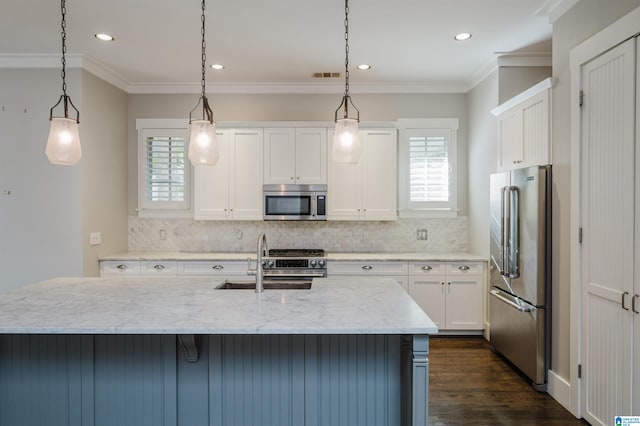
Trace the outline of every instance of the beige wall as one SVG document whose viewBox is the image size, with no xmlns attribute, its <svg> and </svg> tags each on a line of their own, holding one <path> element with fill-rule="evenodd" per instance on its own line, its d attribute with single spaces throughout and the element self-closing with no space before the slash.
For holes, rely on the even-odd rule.
<svg viewBox="0 0 640 426">
<path fill-rule="evenodd" d="M 499 68 L 499 77 L 498 100 L 499 104 L 501 104 L 552 75 L 552 67 L 523 67 L 503 66 Z"/>
<path fill-rule="evenodd" d="M 415 118 L 426 117 L 437 118 L 456 117 L 460 119 L 460 127 L 458 135 L 458 205 L 462 216 L 468 215 L 467 197 L 467 94 L 401 94 L 395 95 L 353 94 L 352 98 L 360 112 L 362 121 L 393 121 L 399 118 Z M 254 95 L 234 94 L 212 94 L 207 96 L 212 105 L 215 121 L 314 121 L 333 122 L 334 112 L 341 100 L 341 95 L 305 94 L 258 94 Z M 198 99 L 198 95 L 129 95 L 129 118 L 128 134 L 129 142 L 129 213 L 136 216 L 137 198 L 137 135 L 134 120 L 141 118 L 186 118 Z"/>
<path fill-rule="evenodd" d="M 552 152 L 554 165 L 553 190 L 553 227 L 553 263 L 552 346 L 553 350 L 552 365 L 553 371 L 568 380 L 570 373 L 570 297 L 570 216 L 571 180 L 570 118 L 571 105 L 570 92 L 571 80 L 569 58 L 570 50 L 579 44 L 640 5 L 640 0 L 617 0 L 613 1 L 593 0 L 582 0 L 553 24 L 553 72 L 558 81 L 553 90 L 553 148 Z"/>
<path fill-rule="evenodd" d="M 50 164 L 44 153 L 49 130 L 49 110 L 58 100 L 62 93 L 61 88 L 60 71 L 56 69 L 0 69 L 0 148 L 0 231 L 0 291 L 57 276 L 82 276 L 82 187 L 83 163 L 73 166 L 59 166 Z M 67 70 L 68 93 L 78 108 L 82 110 L 81 83 L 79 70 Z M 57 114 L 62 114 L 62 109 L 56 109 Z"/>
<path fill-rule="evenodd" d="M 83 243 L 83 275 L 88 276 L 99 276 L 98 256 L 127 250 L 128 243 L 127 222 L 127 94 L 84 70 L 82 74 L 82 92 L 83 108 L 81 112 L 81 118 L 83 185 L 82 197 L 83 209 L 82 239 Z M 89 232 L 101 232 L 102 244 L 93 246 L 89 245 Z"/>
<path fill-rule="evenodd" d="M 471 90 L 468 97 L 469 121 L 469 136 L 468 149 L 470 161 L 468 162 L 469 188 L 468 194 L 469 212 L 469 248 L 471 252 L 489 257 L 489 175 L 496 171 L 497 161 L 497 119 L 490 111 L 498 105 L 499 72 L 496 70 L 482 82 Z"/>
</svg>

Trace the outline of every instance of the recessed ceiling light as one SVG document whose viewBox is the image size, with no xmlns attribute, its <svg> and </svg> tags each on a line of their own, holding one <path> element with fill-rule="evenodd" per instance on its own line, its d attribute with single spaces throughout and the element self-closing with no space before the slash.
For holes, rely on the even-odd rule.
<svg viewBox="0 0 640 426">
<path fill-rule="evenodd" d="M 361 64 L 356 67 L 360 70 L 370 70 L 372 68 L 371 65 L 367 64 Z"/>
<path fill-rule="evenodd" d="M 464 41 L 469 39 L 473 36 L 472 35 L 471 33 L 463 32 L 464 33 L 460 33 L 454 36 L 454 39 L 458 41 Z"/>
<path fill-rule="evenodd" d="M 98 39 L 102 41 L 114 41 L 115 39 L 114 37 L 108 34 L 104 33 L 98 33 L 94 36 Z"/>
<path fill-rule="evenodd" d="M 217 70 L 223 70 L 225 68 L 224 65 L 220 64 L 212 64 L 211 67 L 212 69 Z"/>
</svg>

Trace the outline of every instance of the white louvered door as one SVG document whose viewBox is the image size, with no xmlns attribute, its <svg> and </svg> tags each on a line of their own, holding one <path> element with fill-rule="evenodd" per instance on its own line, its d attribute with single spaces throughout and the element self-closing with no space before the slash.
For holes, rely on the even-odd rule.
<svg viewBox="0 0 640 426">
<path fill-rule="evenodd" d="M 581 204 L 583 234 L 582 253 L 582 349 L 581 353 L 582 371 L 582 415 L 591 424 L 611 425 L 615 415 L 632 415 L 633 313 L 629 309 L 634 291 L 634 224 L 636 208 L 634 203 L 635 183 L 635 91 L 636 69 L 635 64 L 636 40 L 629 40 L 582 66 L 582 89 L 584 93 L 584 104 L 582 108 L 581 179 L 582 183 Z"/>
</svg>

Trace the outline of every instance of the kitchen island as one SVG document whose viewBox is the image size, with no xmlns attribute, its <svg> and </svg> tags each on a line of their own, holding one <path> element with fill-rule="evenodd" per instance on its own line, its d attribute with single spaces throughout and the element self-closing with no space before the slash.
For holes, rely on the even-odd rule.
<svg viewBox="0 0 640 426">
<path fill-rule="evenodd" d="M 428 335 L 438 332 L 434 323 L 392 279 L 364 278 L 315 279 L 310 290 L 267 290 L 259 295 L 249 290 L 215 290 L 220 281 L 209 277 L 122 277 L 114 278 L 58 278 L 0 294 L 0 424 L 137 425 L 428 425 Z"/>
</svg>

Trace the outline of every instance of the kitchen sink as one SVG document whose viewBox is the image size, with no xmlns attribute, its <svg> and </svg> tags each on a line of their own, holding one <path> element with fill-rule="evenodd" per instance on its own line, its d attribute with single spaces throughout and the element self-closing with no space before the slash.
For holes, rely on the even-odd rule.
<svg viewBox="0 0 640 426">
<path fill-rule="evenodd" d="M 286 280 L 264 280 L 263 285 L 265 290 L 275 289 L 278 290 L 307 290 L 311 289 L 312 281 Z M 251 290 L 255 290 L 256 286 L 255 281 L 225 281 L 214 288 L 218 290 L 238 290 L 242 289 Z"/>
</svg>

